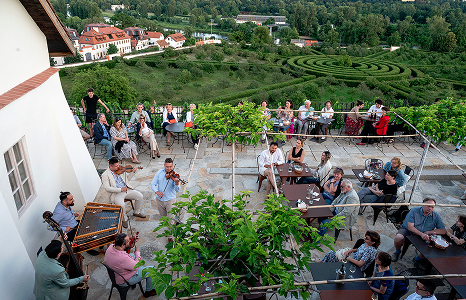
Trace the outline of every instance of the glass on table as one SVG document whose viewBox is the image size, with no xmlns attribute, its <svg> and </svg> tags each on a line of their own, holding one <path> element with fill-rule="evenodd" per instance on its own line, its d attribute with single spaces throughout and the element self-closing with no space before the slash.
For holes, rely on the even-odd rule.
<svg viewBox="0 0 466 300">
<path fill-rule="evenodd" d="M 349 269 L 349 271 L 352 273 L 350 274 L 354 274 L 354 273 L 356 270 L 356 266 L 353 264 L 352 263 Z M 352 279 L 354 278 L 353 275 L 349 275 L 348 278 Z"/>
</svg>

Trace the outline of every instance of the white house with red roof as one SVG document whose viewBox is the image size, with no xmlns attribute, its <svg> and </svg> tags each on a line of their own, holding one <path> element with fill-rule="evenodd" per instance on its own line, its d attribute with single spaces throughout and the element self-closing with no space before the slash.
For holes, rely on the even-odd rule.
<svg viewBox="0 0 466 300">
<path fill-rule="evenodd" d="M 186 41 L 186 38 L 180 33 L 175 33 L 170 35 L 165 39 L 166 41 L 171 47 L 176 48 L 182 47 L 184 42 Z"/>
<path fill-rule="evenodd" d="M 164 36 L 162 33 L 158 32 L 154 32 L 146 31 L 147 35 L 149 44 L 149 46 L 157 46 L 157 41 L 164 40 Z"/>
<path fill-rule="evenodd" d="M 148 37 L 144 30 L 142 28 L 136 27 L 129 27 L 122 30 L 131 38 L 131 42 L 133 50 L 140 50 L 148 47 L 149 46 L 149 42 Z"/>
<path fill-rule="evenodd" d="M 160 49 L 164 49 L 170 46 L 167 41 L 163 40 L 160 40 L 156 41 L 156 46 L 160 47 L 158 48 Z"/>
<path fill-rule="evenodd" d="M 93 201 L 101 185 L 101 181 L 71 113 L 61 86 L 58 69 L 49 66 L 49 57 L 70 56 L 74 54 L 75 48 L 62 23 L 53 9 L 49 1 L 29 0 L 1 0 L 0 27 L 11 28 L 11 24 L 15 24 L 15 30 L 1 30 L 0 39 L 8 42 L 3 45 L 0 60 L 0 123 L 3 129 L 0 133 L 0 151 L 3 157 L 0 162 L 0 224 L 4 238 L 1 252 L 2 260 L 0 266 L 0 299 L 34 299 L 33 290 L 35 277 L 34 268 L 39 250 L 45 248 L 55 236 L 55 232 L 49 231 L 41 216 L 46 211 L 53 211 L 59 200 L 60 191 L 71 191 L 75 200 L 74 210 L 83 210 L 84 204 Z"/>
<path fill-rule="evenodd" d="M 106 27 L 93 27 L 88 31 L 84 31 L 82 35 L 79 38 L 80 52 L 86 62 L 87 61 L 105 58 L 110 45 L 113 44 L 118 48 L 118 53 L 127 53 L 131 52 L 131 38 L 122 30 L 112 26 Z"/>
</svg>

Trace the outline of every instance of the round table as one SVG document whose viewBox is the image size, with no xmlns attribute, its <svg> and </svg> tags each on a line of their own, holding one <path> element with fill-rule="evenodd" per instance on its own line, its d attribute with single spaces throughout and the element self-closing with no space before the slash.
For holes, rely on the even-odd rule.
<svg viewBox="0 0 466 300">
<path fill-rule="evenodd" d="M 176 123 L 170 124 L 165 127 L 165 128 L 167 131 L 175 133 L 175 136 L 173 140 L 178 140 L 178 144 L 181 139 L 182 142 L 182 147 L 185 154 L 184 141 L 186 138 L 187 140 L 187 135 L 184 134 L 185 123 L 183 122 L 178 122 Z M 170 149 L 174 142 L 174 141 L 173 142 L 169 147 Z"/>
</svg>

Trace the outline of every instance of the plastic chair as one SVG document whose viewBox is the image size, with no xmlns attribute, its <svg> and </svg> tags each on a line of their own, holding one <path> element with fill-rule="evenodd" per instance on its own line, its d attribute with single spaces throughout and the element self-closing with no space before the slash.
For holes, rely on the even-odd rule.
<svg viewBox="0 0 466 300">
<path fill-rule="evenodd" d="M 345 230 L 343 229 L 335 229 L 335 234 L 334 238 L 336 242 L 338 238 L 341 230 Z M 353 241 L 352 232 L 352 228 L 349 228 L 350 238 L 351 241 Z M 347 227 L 346 229 L 348 229 Z"/>
<path fill-rule="evenodd" d="M 260 156 L 261 155 L 257 156 L 256 161 L 258 173 L 258 178 L 256 182 L 260 183 L 259 184 L 258 187 L 258 191 L 259 193 L 262 183 L 262 182 L 265 178 L 266 179 L 268 178 L 260 174 L 259 169 L 259 165 L 258 160 Z"/>
<path fill-rule="evenodd" d="M 408 178 L 406 182 L 403 186 L 398 189 L 397 197 L 402 194 L 403 196 L 403 202 L 406 200 L 405 195 L 406 191 L 406 187 L 409 181 L 414 177 L 415 173 L 414 169 L 406 165 L 402 165 L 401 167 L 405 166 L 404 174 L 408 176 Z"/>
<path fill-rule="evenodd" d="M 101 262 L 106 268 L 110 279 L 112 283 L 112 286 L 110 291 L 109 300 L 111 299 L 112 292 L 114 287 L 117 289 L 120 295 L 120 299 L 122 300 L 126 300 L 126 297 L 129 289 L 132 287 L 123 276 L 111 268 L 103 262 Z M 123 278 L 124 282 L 127 286 L 123 286 L 116 283 L 116 278 L 115 274 L 116 274 L 122 278 Z M 138 282 L 138 284 L 142 293 L 144 293 L 141 282 Z"/>
<path fill-rule="evenodd" d="M 371 169 L 383 169 L 384 165 L 382 160 L 380 159 L 366 159 L 365 162 L 365 168 L 366 170 L 370 168 Z"/>
</svg>

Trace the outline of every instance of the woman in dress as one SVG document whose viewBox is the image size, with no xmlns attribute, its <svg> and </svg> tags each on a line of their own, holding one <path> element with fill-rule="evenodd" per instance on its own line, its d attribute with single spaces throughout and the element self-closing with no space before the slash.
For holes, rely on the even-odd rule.
<svg viewBox="0 0 466 300">
<path fill-rule="evenodd" d="M 126 158 L 131 158 L 133 163 L 139 164 L 141 162 L 137 158 L 138 153 L 136 144 L 133 141 L 129 140 L 127 132 L 126 127 L 122 125 L 121 118 L 116 118 L 110 130 L 110 134 L 112 137 L 112 142 L 115 153 L 119 160 Z"/>
<path fill-rule="evenodd" d="M 380 237 L 378 233 L 374 231 L 367 231 L 365 234 L 364 241 L 362 245 L 355 249 L 350 249 L 344 252 L 343 257 L 346 257 L 347 261 L 356 265 L 363 271 L 370 265 L 375 258 L 377 253 L 377 249 L 380 244 Z M 322 260 L 316 260 L 317 263 L 324 262 L 339 262 L 335 251 L 331 251 L 326 254 Z"/>
<path fill-rule="evenodd" d="M 378 135 L 381 136 L 386 135 L 387 131 L 387 127 L 389 120 L 389 116 L 386 115 L 389 110 L 390 112 L 390 110 L 387 106 L 383 106 L 382 109 L 381 116 L 380 120 L 372 124 L 366 124 L 366 125 L 361 133 L 362 136 L 374 135 Z M 365 145 L 365 143 L 369 142 L 369 144 L 373 144 L 373 139 L 363 138 L 362 139 L 360 143 L 355 143 L 358 145 Z"/>
<path fill-rule="evenodd" d="M 324 191 L 322 194 L 322 196 L 327 204 L 327 205 L 331 205 L 331 204 L 335 198 L 339 196 L 341 192 L 341 185 L 342 177 L 344 174 L 343 170 L 340 168 L 336 167 L 334 171 L 332 176 L 327 180 L 323 186 Z"/>
<path fill-rule="evenodd" d="M 362 121 L 361 116 L 358 111 L 364 107 L 364 102 L 357 100 L 357 105 L 351 109 L 351 110 L 346 119 L 345 128 L 345 134 L 348 135 L 358 135 L 360 132 L 363 125 L 363 119 Z"/>
<path fill-rule="evenodd" d="M 190 104 L 189 107 L 190 111 L 187 112 L 186 117 L 186 123 L 190 123 L 191 121 L 191 127 L 195 128 L 197 127 L 193 124 L 195 116 L 194 115 L 194 110 L 196 109 L 196 105 L 194 104 Z M 191 137 L 191 138 L 194 145 L 194 149 L 197 149 L 199 141 L 199 140 L 198 136 L 196 139 L 192 134 Z"/>
<path fill-rule="evenodd" d="M 384 178 L 373 187 L 370 186 L 362 189 L 358 192 L 358 196 L 360 200 L 360 203 L 374 203 L 378 200 L 380 196 L 385 195 L 397 195 L 398 186 L 395 180 L 397 175 L 396 171 L 390 170 L 386 172 Z M 359 210 L 359 215 L 362 215 L 363 207 L 361 206 Z"/>
<path fill-rule="evenodd" d="M 297 139 L 295 147 L 292 148 L 288 153 L 287 159 L 287 163 L 291 163 L 291 161 L 295 162 L 296 163 L 302 163 L 304 159 L 305 154 L 305 150 L 302 148 L 303 144 L 303 142 L 301 139 Z"/>
<path fill-rule="evenodd" d="M 154 160 L 155 158 L 155 153 L 157 150 L 157 157 L 160 157 L 160 155 L 156 139 L 152 129 L 149 127 L 146 121 L 146 116 L 145 118 L 144 114 L 140 114 L 139 119 L 139 121 L 136 126 L 136 132 L 138 140 L 142 138 L 145 142 L 150 144 L 149 145 L 151 150 L 151 155 Z"/>
<path fill-rule="evenodd" d="M 460 215 L 457 220 L 455 224 L 448 229 L 447 230 L 447 234 L 450 238 L 455 244 L 460 245 L 466 250 L 466 233 L 465 229 L 466 223 L 466 216 L 464 215 Z"/>
<path fill-rule="evenodd" d="M 373 277 L 383 277 L 394 276 L 393 270 L 390 266 L 392 260 L 390 254 L 383 252 L 379 252 L 375 260 L 376 268 L 375 266 Z M 394 288 L 394 280 L 376 280 L 374 281 L 368 281 L 369 286 L 371 290 L 377 293 L 377 300 L 388 300 L 393 292 Z"/>
<path fill-rule="evenodd" d="M 332 164 L 330 163 L 331 153 L 328 151 L 324 151 L 321 157 L 321 161 L 319 165 L 315 171 L 317 175 L 317 177 L 302 177 L 298 180 L 297 184 L 305 184 L 312 183 L 320 185 L 324 184 L 328 179 L 330 172 L 332 168 Z"/>
<path fill-rule="evenodd" d="M 293 134 L 295 132 L 294 129 L 294 124 L 295 120 L 294 115 L 292 110 L 293 106 L 292 100 L 288 99 L 285 104 L 284 114 L 287 115 L 287 120 L 289 120 L 290 121 L 289 126 L 285 131 L 288 129 L 289 129 L 289 133 Z M 289 138 L 291 138 L 291 136 L 286 137 Z"/>
<path fill-rule="evenodd" d="M 163 121 L 162 125 L 163 129 L 163 135 L 168 137 L 167 138 L 167 146 L 170 146 L 170 137 L 175 135 L 173 133 L 166 130 L 166 126 L 170 124 L 173 124 L 178 122 L 177 118 L 176 113 L 173 113 L 173 107 L 171 103 L 166 104 L 166 109 L 163 113 Z"/>
</svg>

